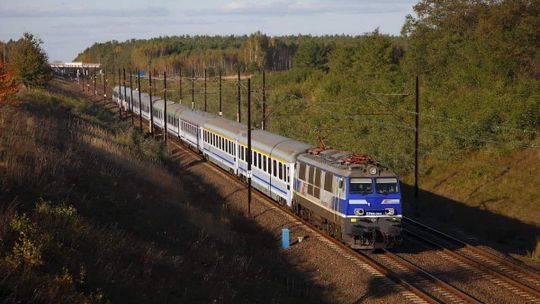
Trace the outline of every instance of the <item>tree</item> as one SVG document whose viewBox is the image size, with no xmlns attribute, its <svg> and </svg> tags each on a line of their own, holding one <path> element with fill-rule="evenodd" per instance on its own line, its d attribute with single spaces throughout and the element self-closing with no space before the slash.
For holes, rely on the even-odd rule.
<svg viewBox="0 0 540 304">
<path fill-rule="evenodd" d="M 333 48 L 330 44 L 322 43 L 311 41 L 300 45 L 294 59 L 295 66 L 299 68 L 310 68 L 319 69 L 324 71 L 328 71 L 327 62 L 328 64 L 328 57 Z"/>
<path fill-rule="evenodd" d="M 22 38 L 15 43 L 10 51 L 9 64 L 13 71 L 13 75 L 16 81 L 25 85 L 25 86 L 44 87 L 52 77 L 50 66 L 48 64 L 48 57 L 41 47 L 42 41 L 29 33 L 24 33 Z"/>
<path fill-rule="evenodd" d="M 13 94 L 18 90 L 17 86 L 14 81 L 11 74 L 12 74 L 10 69 L 5 68 L 3 58 L 0 58 L 0 102 L 5 100 L 9 95 Z"/>
</svg>

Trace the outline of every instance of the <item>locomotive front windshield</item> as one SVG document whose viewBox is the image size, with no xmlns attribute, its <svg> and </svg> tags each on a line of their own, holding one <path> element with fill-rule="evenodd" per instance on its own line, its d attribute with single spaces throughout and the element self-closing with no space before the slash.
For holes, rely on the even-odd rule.
<svg viewBox="0 0 540 304">
<path fill-rule="evenodd" d="M 387 194 L 398 193 L 398 182 L 396 178 L 377 178 L 376 181 L 376 187 L 377 193 L 382 194 Z"/>
<path fill-rule="evenodd" d="M 350 182 L 350 193 L 353 194 L 365 194 L 372 193 L 372 182 L 371 178 L 352 178 Z"/>
</svg>

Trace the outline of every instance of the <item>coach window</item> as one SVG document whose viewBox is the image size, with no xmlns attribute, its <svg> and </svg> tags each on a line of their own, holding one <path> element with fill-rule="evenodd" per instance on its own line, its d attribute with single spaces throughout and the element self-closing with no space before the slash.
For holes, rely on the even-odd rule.
<svg viewBox="0 0 540 304">
<path fill-rule="evenodd" d="M 309 170 L 309 174 L 308 181 L 310 184 L 314 184 L 315 174 L 315 167 L 311 166 L 310 166 Z"/>
<path fill-rule="evenodd" d="M 306 165 L 304 163 L 300 163 L 299 168 L 299 179 L 303 180 L 304 181 L 306 180 L 306 176 L 305 178 L 306 172 Z"/>
<path fill-rule="evenodd" d="M 267 172 L 267 159 L 266 155 L 263 155 L 262 161 L 263 167 L 263 171 L 266 172 Z"/>
<path fill-rule="evenodd" d="M 282 164 L 280 161 L 279 166 L 279 177 L 278 177 L 281 181 L 283 178 L 283 171 Z"/>
<path fill-rule="evenodd" d="M 318 187 L 320 187 L 321 183 L 321 171 L 318 167 L 315 172 L 315 176 L 314 185 Z"/>
<path fill-rule="evenodd" d="M 273 176 L 276 177 L 277 177 L 277 161 L 275 160 L 273 160 Z"/>
</svg>

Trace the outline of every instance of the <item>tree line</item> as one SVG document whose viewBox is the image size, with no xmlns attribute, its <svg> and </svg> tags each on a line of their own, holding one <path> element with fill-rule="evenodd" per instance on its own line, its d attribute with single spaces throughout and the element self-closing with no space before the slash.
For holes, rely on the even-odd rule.
<svg viewBox="0 0 540 304">
<path fill-rule="evenodd" d="M 276 132 L 316 144 L 317 137 L 325 136 L 330 144 L 375 155 L 397 169 L 407 170 L 412 167 L 414 104 L 414 79 L 418 75 L 420 79 L 423 136 L 420 149 L 428 155 L 450 158 L 463 157 L 463 149 L 475 149 L 494 143 L 513 148 L 535 146 L 540 126 L 540 33 L 539 1 L 524 0 L 506 1 L 484 0 L 421 0 L 414 8 L 415 16 L 407 16 L 400 36 L 382 35 L 378 30 L 362 36 L 337 35 L 316 37 L 304 35 L 271 37 L 258 32 L 248 36 L 194 36 L 162 37 L 146 40 L 113 41 L 95 44 L 81 53 L 75 60 L 101 62 L 108 66 L 129 66 L 174 72 L 194 69 L 199 76 L 207 68 L 211 77 L 219 69 L 232 75 L 239 68 L 252 74 L 254 85 L 261 82 L 260 70 L 275 71 L 267 74 L 268 106 L 273 113 L 268 126 Z"/>
</svg>

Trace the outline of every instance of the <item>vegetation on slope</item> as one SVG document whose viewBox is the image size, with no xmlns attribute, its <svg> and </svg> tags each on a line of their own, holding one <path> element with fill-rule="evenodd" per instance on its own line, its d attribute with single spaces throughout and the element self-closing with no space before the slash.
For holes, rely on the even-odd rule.
<svg viewBox="0 0 540 304">
<path fill-rule="evenodd" d="M 275 248 L 275 239 L 246 222 L 243 216 L 225 208 L 217 208 L 211 185 L 202 185 L 206 194 L 201 194 L 194 185 L 185 183 L 165 169 L 171 157 L 159 142 L 142 136 L 96 105 L 76 96 L 66 97 L 66 83 L 54 81 L 49 90 L 26 89 L 17 96 L 18 103 L 12 102 L 0 106 L 0 273 L 5 274 L 0 281 L 0 298 L 7 302 L 42 303 L 97 303 L 118 302 L 123 303 L 206 302 L 288 302 L 293 303 L 323 301 L 315 287 L 293 269 Z"/>
</svg>

